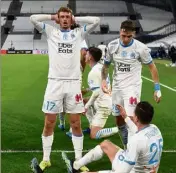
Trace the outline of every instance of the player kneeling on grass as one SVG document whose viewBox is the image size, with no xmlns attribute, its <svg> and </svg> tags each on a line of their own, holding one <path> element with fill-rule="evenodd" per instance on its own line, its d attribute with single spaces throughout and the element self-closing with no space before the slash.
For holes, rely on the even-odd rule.
<svg viewBox="0 0 176 173">
<path fill-rule="evenodd" d="M 87 153 L 84 157 L 79 160 L 74 162 L 73 165 L 72 172 L 76 172 L 81 166 L 86 165 L 91 162 L 99 160 L 106 154 L 110 160 L 112 164 L 112 170 L 108 171 L 99 171 L 95 173 L 133 173 L 137 172 L 144 173 L 157 173 L 161 157 L 163 145 L 163 139 L 160 131 L 154 124 L 150 124 L 152 120 L 154 113 L 154 108 L 149 103 L 144 101 L 145 102 L 139 102 L 136 107 L 134 113 L 134 122 L 137 127 L 138 131 L 132 136 L 127 145 L 127 150 L 123 150 L 119 147 L 107 140 L 103 141 L 100 145 L 98 145 Z M 126 113 L 123 107 L 117 106 L 120 112 L 124 119 L 128 118 L 130 122 L 130 117 L 127 117 Z"/>
<path fill-rule="evenodd" d="M 86 62 L 91 68 L 91 70 L 88 75 L 88 83 L 89 87 L 92 92 L 92 94 L 90 98 L 86 104 L 85 103 L 86 116 L 89 122 L 90 126 L 90 137 L 94 139 L 98 139 L 110 136 L 115 134 L 119 131 L 117 127 L 109 128 L 103 128 L 105 125 L 109 115 L 111 114 L 111 109 L 112 99 L 110 94 L 108 94 L 104 93 L 101 89 L 101 72 L 103 64 L 99 63 L 102 56 L 102 52 L 101 49 L 94 47 L 90 47 L 87 52 L 86 57 Z M 107 80 L 107 82 L 110 89 L 110 80 L 108 75 Z"/>
</svg>

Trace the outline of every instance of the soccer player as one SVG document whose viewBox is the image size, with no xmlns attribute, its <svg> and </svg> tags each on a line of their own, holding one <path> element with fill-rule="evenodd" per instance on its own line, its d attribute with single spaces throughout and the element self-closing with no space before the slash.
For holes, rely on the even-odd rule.
<svg viewBox="0 0 176 173">
<path fill-rule="evenodd" d="M 156 67 L 151 57 L 148 47 L 144 44 L 133 38 L 135 33 L 135 26 L 132 20 L 127 20 L 121 23 L 120 34 L 120 38 L 117 39 L 109 43 L 108 46 L 107 55 L 105 59 L 104 65 L 102 69 L 102 90 L 106 93 L 108 92 L 107 83 L 106 79 L 108 75 L 108 68 L 113 60 L 114 66 L 112 90 L 112 97 L 113 115 L 116 116 L 116 121 L 124 146 L 127 146 L 128 137 L 132 136 L 136 130 L 135 124 L 133 128 L 134 132 L 130 130 L 127 130 L 127 127 L 124 121 L 120 115 L 119 111 L 116 106 L 117 104 L 124 106 L 126 111 L 127 111 L 127 115 L 132 115 L 137 104 L 140 100 L 141 93 L 142 81 L 141 77 L 142 63 L 148 66 L 151 73 L 154 84 L 154 98 L 157 103 L 159 103 L 161 98 L 161 94 L 159 80 L 158 72 Z"/>
<path fill-rule="evenodd" d="M 100 21 L 98 17 L 74 17 L 71 10 L 66 7 L 61 7 L 56 15 L 47 15 L 43 14 L 39 15 L 33 15 L 29 18 L 37 30 L 38 30 L 46 35 L 48 44 L 49 60 L 49 67 L 48 82 L 45 93 L 42 111 L 45 113 L 45 122 L 42 136 L 43 152 L 43 159 L 39 165 L 42 171 L 46 168 L 51 166 L 50 160 L 50 156 L 54 135 L 53 131 L 56 123 L 56 118 L 57 114 L 64 111 L 69 114 L 70 121 L 70 125 L 72 129 L 72 141 L 75 153 L 75 160 L 82 158 L 83 141 L 83 137 L 80 122 L 80 113 L 84 112 L 84 107 L 82 99 L 81 89 L 80 84 L 80 46 L 86 35 L 97 27 Z M 76 23 L 82 22 L 88 24 L 83 27 L 72 30 L 70 28 L 72 23 Z M 53 20 L 60 25 L 60 29 L 44 23 L 44 21 L 48 20 Z"/>
<path fill-rule="evenodd" d="M 85 103 L 86 116 L 89 122 L 90 126 L 90 137 L 93 139 L 98 139 L 114 135 L 118 132 L 118 128 L 117 127 L 109 128 L 103 128 L 105 125 L 109 115 L 111 114 L 112 102 L 111 96 L 110 95 L 103 92 L 102 93 L 101 86 L 101 70 L 103 65 L 99 63 L 102 56 L 102 51 L 98 48 L 94 47 L 90 47 L 87 52 L 86 58 L 86 62 L 91 68 L 91 70 L 88 75 L 88 83 L 89 87 L 92 92 L 92 94 L 90 98 L 86 104 Z M 106 80 L 108 84 L 109 89 L 110 87 L 110 82 L 109 75 Z"/>
<path fill-rule="evenodd" d="M 83 157 L 79 160 L 74 162 L 72 170 L 78 170 L 81 166 L 86 165 L 94 161 L 100 160 L 104 154 L 107 155 L 112 165 L 112 170 L 106 171 L 99 171 L 95 173 L 133 173 L 137 172 L 144 173 L 156 173 L 158 170 L 161 158 L 162 151 L 163 145 L 163 139 L 160 131 L 156 125 L 150 124 L 153 118 L 154 114 L 154 109 L 152 105 L 147 102 L 143 101 L 138 103 L 134 111 L 134 122 L 137 127 L 137 131 L 131 138 L 127 145 L 127 150 L 123 150 L 118 146 L 114 145 L 114 144 L 107 140 L 103 141 L 102 143 L 91 150 Z M 129 121 L 133 121 L 127 116 L 126 112 L 122 106 L 118 106 L 118 110 L 119 110 L 123 117 L 129 119 Z"/>
</svg>

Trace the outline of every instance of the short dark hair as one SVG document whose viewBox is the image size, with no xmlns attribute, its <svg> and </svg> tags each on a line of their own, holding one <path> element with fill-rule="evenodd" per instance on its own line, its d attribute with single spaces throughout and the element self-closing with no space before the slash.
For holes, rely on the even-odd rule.
<svg viewBox="0 0 176 173">
<path fill-rule="evenodd" d="M 57 13 L 59 17 L 60 12 L 66 12 L 71 13 L 71 16 L 73 14 L 72 10 L 70 8 L 66 7 L 61 7 L 58 11 Z"/>
<path fill-rule="evenodd" d="M 101 49 L 94 47 L 90 47 L 88 50 L 90 55 L 92 56 L 95 61 L 96 62 L 100 61 L 101 57 L 102 57 L 102 53 Z"/>
<path fill-rule="evenodd" d="M 131 20 L 125 20 L 127 21 L 123 21 L 121 24 L 120 30 L 121 29 L 123 29 L 128 32 L 129 31 L 135 31 L 135 23 Z"/>
<path fill-rule="evenodd" d="M 75 30 L 73 29 L 78 28 L 81 26 L 79 24 L 75 23 L 71 25 L 71 30 Z"/>
<path fill-rule="evenodd" d="M 154 115 L 154 110 L 153 106 L 149 103 L 145 101 L 142 101 L 138 103 L 135 109 L 135 114 L 138 118 L 142 125 L 143 124 L 149 124 L 151 122 Z"/>
</svg>

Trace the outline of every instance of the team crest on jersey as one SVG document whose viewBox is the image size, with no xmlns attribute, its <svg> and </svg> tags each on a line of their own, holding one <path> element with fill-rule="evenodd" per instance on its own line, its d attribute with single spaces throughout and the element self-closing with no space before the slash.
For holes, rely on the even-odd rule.
<svg viewBox="0 0 176 173">
<path fill-rule="evenodd" d="M 68 39 L 68 35 L 69 34 L 65 33 L 63 35 L 63 40 L 67 40 Z"/>
<path fill-rule="evenodd" d="M 73 33 L 71 33 L 71 38 L 74 39 L 75 38 L 75 34 Z"/>
<path fill-rule="evenodd" d="M 131 51 L 130 58 L 135 58 L 135 54 L 136 53 L 132 52 Z"/>
<path fill-rule="evenodd" d="M 122 57 L 126 57 L 127 56 L 127 52 L 126 51 L 122 51 L 121 54 Z"/>
</svg>

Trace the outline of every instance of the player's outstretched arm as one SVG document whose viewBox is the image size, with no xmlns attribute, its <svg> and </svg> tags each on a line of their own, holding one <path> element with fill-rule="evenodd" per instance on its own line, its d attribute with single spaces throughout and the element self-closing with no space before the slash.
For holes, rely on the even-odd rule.
<svg viewBox="0 0 176 173">
<path fill-rule="evenodd" d="M 87 23 L 88 24 L 84 25 L 84 32 L 83 33 L 85 34 L 90 33 L 98 26 L 100 22 L 100 18 L 98 17 L 92 17 L 88 16 L 86 17 L 75 17 L 75 22 L 77 23 L 81 23 L 79 22 L 83 23 Z"/>
<path fill-rule="evenodd" d="M 154 94 L 154 98 L 157 103 L 159 103 L 161 99 L 161 93 L 160 89 L 159 78 L 158 71 L 154 63 L 153 62 L 148 65 L 152 76 L 152 78 L 154 82 L 154 91 L 155 89 Z"/>
<path fill-rule="evenodd" d="M 150 53 L 150 49 L 145 45 L 142 45 L 142 47 L 140 51 L 140 55 L 142 62 L 143 63 L 149 66 L 150 71 L 152 76 L 152 78 L 154 82 L 155 87 L 154 98 L 157 103 L 159 103 L 161 99 L 161 94 L 159 82 L 159 77 L 157 69 L 153 61 Z"/>
<path fill-rule="evenodd" d="M 121 115 L 128 126 L 130 131 L 134 134 L 138 131 L 138 128 L 137 127 L 131 119 L 129 116 L 128 118 L 128 116 L 124 108 L 125 107 L 120 106 L 122 105 L 117 105 L 118 111 L 119 109 L 120 115 Z"/>
</svg>

